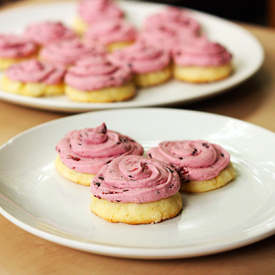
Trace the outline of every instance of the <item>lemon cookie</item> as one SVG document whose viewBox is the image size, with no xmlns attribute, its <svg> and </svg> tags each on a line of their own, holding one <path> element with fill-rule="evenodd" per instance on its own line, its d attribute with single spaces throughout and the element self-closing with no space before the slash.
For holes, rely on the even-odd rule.
<svg viewBox="0 0 275 275">
<path fill-rule="evenodd" d="M 115 50 L 124 48 L 129 46 L 133 44 L 136 40 L 138 36 L 138 32 L 136 28 L 131 24 L 125 20 L 121 18 L 114 18 L 116 19 L 101 20 L 98 24 L 90 26 L 84 36 L 85 41 L 97 41 L 101 43 L 111 52 Z"/>
<path fill-rule="evenodd" d="M 104 219 L 110 222 L 116 223 L 120 222 L 130 224 L 142 224 L 155 223 L 172 218 L 179 214 L 182 208 L 182 199 L 179 193 L 180 181 L 178 174 L 173 168 L 166 164 L 157 160 L 147 158 L 143 156 L 137 156 L 130 155 L 118 157 L 108 164 L 103 166 L 94 178 L 91 185 L 92 198 L 90 207 L 92 212 Z"/>
<path fill-rule="evenodd" d="M 102 56 L 98 56 L 96 57 L 92 57 L 78 61 L 75 65 L 69 68 L 65 77 L 65 93 L 72 101 L 85 102 L 106 102 L 123 101 L 132 98 L 136 93 L 136 87 L 133 81 L 133 75 L 129 67 L 116 65 L 111 62 L 106 58 Z"/>
<path fill-rule="evenodd" d="M 24 36 L 29 40 L 33 41 L 40 46 L 44 46 L 58 41 L 72 39 L 77 38 L 77 34 L 72 30 L 65 26 L 62 22 L 56 21 L 43 21 L 41 22 L 37 22 L 33 23 L 28 26 L 27 27 L 24 33 Z"/>
<path fill-rule="evenodd" d="M 74 19 L 73 24 L 73 29 L 80 35 L 84 33 L 88 28 L 90 26 L 94 25 L 100 21 L 106 19 L 118 18 L 122 18 L 124 14 L 115 1 L 109 0 L 80 0 L 77 5 L 77 15 Z"/>
<path fill-rule="evenodd" d="M 103 56 L 107 53 L 106 48 L 102 45 L 96 42 L 92 43 L 85 43 L 76 37 L 75 39 L 56 41 L 58 42 L 48 44 L 41 49 L 39 53 L 39 59 L 46 62 L 59 66 L 68 67 L 75 64 L 78 60 L 87 58 L 93 56 Z"/>
<path fill-rule="evenodd" d="M 29 59 L 36 57 L 38 50 L 38 45 L 33 42 L 29 41 L 24 38 L 20 36 L 9 34 L 4 34 L 0 35 L 0 70 L 5 70 L 14 64 Z"/>
<path fill-rule="evenodd" d="M 63 138 L 59 141 L 56 147 L 58 154 L 55 161 L 56 168 L 64 177 L 74 182 L 84 185 L 90 185 L 94 176 L 102 166 L 117 157 L 121 155 L 135 154 L 139 155 L 143 155 L 143 149 L 141 145 L 132 139 L 126 136 L 116 132 L 108 130 L 104 123 L 96 128 L 87 128 L 80 130 L 75 130 L 70 132 Z"/>
<path fill-rule="evenodd" d="M 140 87 L 148 87 L 160 84 L 165 82 L 171 79 L 172 75 L 171 64 L 171 60 L 169 52 L 153 45 L 149 44 L 144 40 L 138 40 L 135 44 L 122 50 L 114 51 L 116 52 L 111 53 L 109 57 L 114 63 L 128 65 L 134 73 L 134 80 L 136 85 Z"/>
<path fill-rule="evenodd" d="M 194 83 L 206 83 L 220 80 L 228 77 L 232 74 L 233 70 L 232 61 L 232 56 L 226 48 L 220 44 L 213 42 L 209 41 L 204 35 L 202 37 L 194 39 L 188 40 L 188 42 L 184 43 L 180 46 L 176 47 L 173 51 L 173 60 L 174 66 L 173 73 L 175 78 L 179 80 Z"/>
<path fill-rule="evenodd" d="M 211 179 L 207 180 L 191 180 L 182 183 L 180 191 L 185 192 L 195 193 L 199 193 L 214 190 L 224 186 L 231 181 L 235 179 L 236 175 L 232 162 L 227 167 L 222 170 L 217 176 Z"/>
<path fill-rule="evenodd" d="M 163 9 L 159 12 L 154 13 L 146 18 L 143 24 L 143 29 L 148 30 L 157 29 L 160 27 L 171 26 L 175 30 L 179 32 L 191 32 L 197 36 L 201 33 L 201 27 L 199 21 L 196 19 L 194 14 L 190 11 L 186 9 L 173 7 L 169 7 Z"/>
<path fill-rule="evenodd" d="M 186 10 L 172 7 L 169 7 L 159 12 L 153 14 L 149 16 L 145 19 L 139 36 L 139 40 L 144 40 L 148 43 L 153 45 L 167 50 L 171 52 L 185 41 L 199 36 L 201 31 L 200 25 L 198 21 L 193 17 L 191 13 Z"/>
<path fill-rule="evenodd" d="M 34 97 L 48 96 L 52 96 L 64 94 L 64 84 L 63 79 L 65 74 L 65 70 L 61 68 L 57 68 L 50 64 L 40 62 L 35 59 L 24 61 L 14 64 L 6 70 L 1 80 L 1 88 L 5 91 L 16 94 Z"/>
<path fill-rule="evenodd" d="M 164 161 L 176 168 L 180 176 L 181 182 L 181 191 L 186 192 L 204 192 L 216 189 L 222 187 L 235 178 L 235 172 L 232 163 L 230 163 L 230 155 L 221 146 L 202 140 L 184 140 L 180 141 L 166 141 L 159 143 L 158 147 L 154 147 L 148 150 L 148 157 Z"/>
</svg>

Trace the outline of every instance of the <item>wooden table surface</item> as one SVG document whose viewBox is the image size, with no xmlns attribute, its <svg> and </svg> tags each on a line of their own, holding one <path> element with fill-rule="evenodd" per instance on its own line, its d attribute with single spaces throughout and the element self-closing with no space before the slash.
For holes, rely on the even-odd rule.
<svg viewBox="0 0 275 275">
<path fill-rule="evenodd" d="M 245 247 L 222 253 L 203 257 L 171 260 L 138 260 L 115 258 L 87 253 L 64 247 L 37 237 L 17 227 L 2 216 L 0 216 L 0 275 L 14 274 L 21 274 L 102 274 L 155 274 L 159 275 L 164 274 L 243 274 L 275 274 L 275 235 L 266 239 Z M 174 107 L 180 109 L 188 109 L 209 112 L 229 116 L 258 125 L 275 132 L 275 30 L 267 28 L 249 25 L 242 25 L 259 39 L 264 48 L 266 56 L 263 66 L 252 78 L 239 86 L 227 92 L 200 102 Z M 67 116 L 69 114 L 33 109 L 19 106 L 9 103 L 0 101 L 0 146 L 17 134 L 41 123 Z"/>
</svg>

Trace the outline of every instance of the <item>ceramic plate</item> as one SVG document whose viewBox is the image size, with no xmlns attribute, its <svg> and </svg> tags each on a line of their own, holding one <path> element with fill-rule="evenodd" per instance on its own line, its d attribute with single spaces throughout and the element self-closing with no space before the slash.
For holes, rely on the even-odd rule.
<svg viewBox="0 0 275 275">
<path fill-rule="evenodd" d="M 250 77 L 261 67 L 264 56 L 263 49 L 259 42 L 248 31 L 237 25 L 222 19 L 199 12 L 193 11 L 193 15 L 201 24 L 204 32 L 209 38 L 226 46 L 233 55 L 233 60 L 235 69 L 235 73 L 230 77 L 224 80 L 215 83 L 203 84 L 188 84 L 173 80 L 165 84 L 150 88 L 144 89 L 140 89 L 137 96 L 130 101 L 113 103 L 80 103 L 72 102 L 64 96 L 49 98 L 33 98 L 7 93 L 0 90 L 0 99 L 21 105 L 43 109 L 70 112 L 83 112 L 96 109 L 103 109 L 133 107 L 156 106 L 172 105 L 178 103 L 186 103 L 197 100 L 201 100 L 205 98 L 225 91 L 237 85 Z M 27 25 L 34 22 L 39 22 L 43 20 L 59 20 L 70 26 L 76 14 L 76 2 L 59 1 L 46 4 L 41 4 L 13 9 L 1 12 L 0 25 L 0 33 L 7 32 L 23 33 Z M 163 9 L 165 5 L 128 1 L 120 1 L 119 4 L 127 15 L 127 19 L 133 23 L 136 27 L 141 27 L 146 17 Z"/>
<path fill-rule="evenodd" d="M 188 257 L 204 255 L 225 251 L 252 243 L 271 235 L 275 232 L 275 206 L 274 202 L 275 190 L 275 134 L 253 125 L 227 117 L 192 111 L 185 111 L 157 108 L 109 110 L 75 115 L 40 125 L 13 138 L 0 148 L 0 213 L 22 229 L 47 240 L 76 249 L 99 254 L 121 257 L 155 259 Z M 56 156 L 55 147 L 58 141 L 70 130 L 99 126 L 102 122 L 106 122 L 108 128 L 130 136 L 142 144 L 146 150 L 164 140 L 195 139 L 203 139 L 213 143 L 219 144 L 229 152 L 238 177 L 222 189 L 200 194 L 182 194 L 184 205 L 181 215 L 172 219 L 156 224 L 142 225 L 112 224 L 96 216 L 89 210 L 90 196 L 89 188 L 70 182 L 59 175 L 54 166 L 54 160 Z"/>
</svg>

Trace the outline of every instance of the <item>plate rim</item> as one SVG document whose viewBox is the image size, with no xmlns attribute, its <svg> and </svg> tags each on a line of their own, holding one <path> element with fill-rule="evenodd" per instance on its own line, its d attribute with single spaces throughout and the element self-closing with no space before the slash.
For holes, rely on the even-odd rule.
<svg viewBox="0 0 275 275">
<path fill-rule="evenodd" d="M 275 228 L 264 233 L 259 236 L 253 236 L 249 238 L 232 242 L 230 245 L 226 244 L 220 244 L 212 245 L 211 249 L 207 248 L 209 247 L 188 249 L 182 247 L 168 248 L 138 248 L 118 246 L 83 242 L 77 241 L 54 235 L 39 229 L 26 224 L 11 215 L 0 206 L 0 214 L 15 225 L 26 232 L 50 242 L 64 246 L 73 249 L 89 253 L 118 258 L 158 260 L 162 260 L 190 258 L 212 255 L 237 249 L 257 242 L 265 239 L 275 234 Z"/>
</svg>

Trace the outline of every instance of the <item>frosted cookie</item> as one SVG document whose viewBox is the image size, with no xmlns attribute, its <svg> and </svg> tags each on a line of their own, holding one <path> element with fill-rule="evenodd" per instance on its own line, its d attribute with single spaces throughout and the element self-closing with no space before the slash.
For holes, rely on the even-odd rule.
<svg viewBox="0 0 275 275">
<path fill-rule="evenodd" d="M 64 84 L 63 79 L 65 74 L 65 70 L 61 68 L 57 68 L 53 65 L 40 62 L 34 58 L 30 60 L 24 61 L 15 64 L 8 68 L 3 76 L 1 80 L 1 88 L 5 91 L 10 92 L 16 94 L 35 97 L 48 96 L 52 96 L 64 94 Z"/>
<path fill-rule="evenodd" d="M 117 49 L 121 49 L 126 47 L 134 43 L 138 36 L 138 32 L 136 28 L 124 19 L 118 18 L 110 19 L 102 20 L 96 24 L 90 26 L 84 36 L 85 41 L 97 41 L 101 43 L 111 52 Z"/>
<path fill-rule="evenodd" d="M 75 64 L 78 60 L 87 58 L 91 56 L 104 55 L 106 54 L 106 50 L 104 46 L 100 44 L 96 43 L 85 43 L 77 39 L 72 39 L 70 40 L 64 40 L 54 43 L 52 43 L 42 48 L 39 54 L 39 59 L 56 65 L 67 67 Z"/>
<path fill-rule="evenodd" d="M 34 58 L 37 54 L 38 50 L 38 46 L 33 42 L 27 40 L 23 37 L 15 35 L 7 34 L 1 34 L 0 37 L 0 70 L 5 70 L 12 65 L 19 62 L 29 59 Z"/>
<path fill-rule="evenodd" d="M 109 162 L 119 156 L 124 155 L 143 155 L 143 149 L 141 145 L 129 137 L 107 129 L 106 125 L 104 123 L 98 127 L 92 128 L 86 128 L 69 132 L 66 136 L 59 141 L 56 147 L 58 154 L 55 163 L 57 170 L 66 178 L 74 182 L 84 185 L 90 185 L 93 178 L 103 165 Z"/>
<path fill-rule="evenodd" d="M 77 37 L 76 33 L 72 30 L 65 26 L 63 23 L 55 21 L 44 21 L 42 22 L 34 23 L 28 26 L 26 29 L 24 34 L 27 39 L 33 41 L 39 45 L 42 46 L 55 42 L 68 39 L 73 39 Z"/>
<path fill-rule="evenodd" d="M 196 36 L 200 34 L 201 30 L 200 24 L 194 17 L 191 12 L 187 11 L 188 10 L 172 7 L 168 7 L 162 11 L 151 15 L 151 16 L 147 17 L 143 25 L 143 29 L 148 30 L 156 29 L 160 27 L 161 26 L 168 26 L 172 27 L 179 32 L 191 32 Z"/>
<path fill-rule="evenodd" d="M 154 147 L 148 150 L 148 156 L 165 162 L 176 168 L 180 176 L 181 182 L 181 187 L 180 191 L 187 192 L 204 192 L 216 189 L 222 187 L 235 178 L 235 172 L 233 166 L 230 162 L 230 155 L 223 148 L 218 145 L 209 143 L 209 142 L 201 140 L 195 140 L 193 141 L 187 140 L 181 141 L 167 141 L 159 143 L 158 147 Z"/>
<path fill-rule="evenodd" d="M 144 25 L 140 34 L 139 39 L 145 40 L 150 44 L 163 48 L 171 52 L 174 48 L 179 46 L 187 40 L 192 39 L 199 36 L 200 32 L 200 25 L 197 20 L 191 17 L 191 13 L 185 10 L 176 8 L 170 7 L 160 12 L 150 16 L 145 20 Z"/>
<path fill-rule="evenodd" d="M 82 34 L 87 30 L 89 26 L 93 25 L 102 20 L 106 19 L 123 18 L 123 12 L 118 6 L 115 1 L 109 0 L 82 0 L 78 2 L 77 9 L 77 15 L 73 23 L 73 28 L 77 33 Z"/>
<path fill-rule="evenodd" d="M 169 52 L 163 49 L 148 44 L 144 41 L 138 41 L 133 45 L 126 48 L 122 50 L 118 50 L 114 52 L 109 55 L 110 60 L 117 64 L 128 65 L 134 73 L 134 80 L 136 85 L 140 87 L 147 87 L 157 85 L 163 83 L 167 81 L 172 77 L 171 64 L 171 58 Z"/>
<path fill-rule="evenodd" d="M 100 56 L 92 57 L 78 61 L 76 64 L 68 69 L 65 78 L 65 93 L 72 101 L 83 102 L 106 102 L 123 101 L 132 98 L 136 93 L 136 88 L 133 82 L 133 76 L 131 70 L 126 66 L 119 66 L 112 63 L 104 57 Z"/>
<path fill-rule="evenodd" d="M 179 193 L 180 183 L 179 177 L 175 170 L 168 165 L 157 160 L 149 159 L 143 156 L 137 156 L 129 155 L 118 157 L 108 164 L 104 165 L 93 179 L 91 186 L 92 199 L 90 207 L 93 213 L 102 218 L 110 222 L 116 223 L 120 222 L 130 224 L 142 224 L 155 223 L 175 217 L 182 210 L 182 199 Z"/>
<path fill-rule="evenodd" d="M 183 43 L 187 40 L 193 39 L 197 37 L 197 35 L 193 32 L 188 29 L 182 28 L 184 29 L 179 29 L 173 24 L 166 23 L 162 23 L 160 22 L 159 24 L 151 28 L 147 28 L 143 30 L 139 33 L 138 40 L 140 41 L 144 41 L 148 44 L 150 44 L 156 47 L 160 47 L 172 53 L 173 49 L 177 47 Z"/>
<path fill-rule="evenodd" d="M 225 47 L 220 44 L 213 42 L 209 41 L 205 36 L 199 38 L 191 40 L 177 47 L 173 51 L 173 61 L 174 65 L 173 72 L 175 78 L 181 81 L 196 83 L 206 83 L 220 80 L 226 78 L 230 76 L 233 70 L 232 61 L 232 55 Z"/>
</svg>

